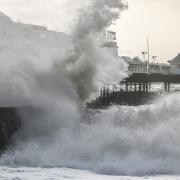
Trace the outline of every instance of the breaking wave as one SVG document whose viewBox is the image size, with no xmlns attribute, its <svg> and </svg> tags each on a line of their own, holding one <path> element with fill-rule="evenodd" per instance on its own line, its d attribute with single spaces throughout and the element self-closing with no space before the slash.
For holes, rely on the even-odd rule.
<svg viewBox="0 0 180 180">
<path fill-rule="evenodd" d="M 94 35 L 110 25 L 114 19 L 115 20 L 119 17 L 119 13 L 127 7 L 121 0 L 94 0 L 88 11 L 82 12 L 74 32 L 74 39 L 68 40 L 73 46 L 67 49 L 68 45 L 65 45 L 65 51 L 61 45 L 60 52 L 57 44 L 53 46 L 43 41 L 31 38 L 28 40 L 22 35 L 21 30 L 9 24 L 3 24 L 0 34 L 1 40 L 0 45 L 5 47 L 1 55 L 5 62 L 2 67 L 0 83 L 5 84 L 7 88 L 12 86 L 11 78 L 14 78 L 13 85 L 17 99 L 16 103 L 24 103 L 32 106 L 31 110 L 25 108 L 20 113 L 22 117 L 22 127 L 13 137 L 13 145 L 4 153 L 0 159 L 0 165 L 38 166 L 45 167 L 71 167 L 81 169 L 88 169 L 96 172 L 110 174 L 137 175 L 171 173 L 180 173 L 179 169 L 180 165 L 180 142 L 179 138 L 180 132 L 180 98 L 179 94 L 175 94 L 169 95 L 160 99 L 150 106 L 143 106 L 139 108 L 115 107 L 105 110 L 90 110 L 85 108 L 84 103 L 97 88 L 98 85 L 109 82 L 117 82 L 126 76 L 126 66 L 124 62 L 117 59 L 102 49 L 92 38 Z M 8 29 L 14 36 L 3 37 L 4 32 Z M 8 98 L 8 103 L 14 102 L 14 99 Z M 22 98 L 22 96 L 25 88 L 26 92 Z M 50 43 L 53 39 L 47 39 Z M 42 67 L 42 59 L 45 63 Z M 4 80 L 9 78 L 9 82 Z"/>
<path fill-rule="evenodd" d="M 135 175 L 170 174 L 179 174 L 180 158 L 180 142 L 179 138 L 180 134 L 180 114 L 179 109 L 180 105 L 179 100 L 179 94 L 172 94 L 160 100 L 156 105 L 138 107 L 120 107 L 114 106 L 107 110 L 87 110 L 83 122 L 77 124 L 78 120 L 77 113 L 73 112 L 70 125 L 67 127 L 67 122 L 63 122 L 61 118 L 59 118 L 59 126 L 62 128 L 50 135 L 45 135 L 33 138 L 26 141 L 20 141 L 15 149 L 7 151 L 0 160 L 1 164 L 26 166 L 55 167 L 66 167 L 82 169 L 88 169 L 99 173 L 125 175 Z M 72 113 L 72 111 L 67 111 L 67 113 Z M 50 124 L 48 128 L 52 128 Z M 38 132 L 42 135 L 39 131 L 38 127 Z"/>
</svg>

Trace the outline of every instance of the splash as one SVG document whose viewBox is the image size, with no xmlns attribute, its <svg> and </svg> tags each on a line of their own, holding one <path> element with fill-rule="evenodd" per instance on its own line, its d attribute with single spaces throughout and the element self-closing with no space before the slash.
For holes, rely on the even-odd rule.
<svg viewBox="0 0 180 180">
<path fill-rule="evenodd" d="M 119 17 L 119 13 L 126 8 L 122 1 L 116 0 L 97 0 L 90 3 L 87 11 L 82 11 L 78 22 L 74 30 L 74 39 L 62 37 L 63 44 L 52 44 L 55 39 L 51 37 L 46 39 L 40 40 L 35 36 L 28 39 L 22 36 L 22 30 L 9 24 L 3 24 L 1 32 L 1 58 L 5 62 L 1 67 L 1 82 L 7 84 L 1 87 L 12 87 L 12 77 L 16 96 L 16 100 L 9 98 L 8 94 L 3 95 L 8 98 L 7 103 L 12 103 L 12 102 L 31 105 L 32 109 L 27 111 L 26 107 L 21 113 L 22 118 L 23 116 L 22 128 L 14 137 L 14 146 L 10 147 L 1 157 L 0 162 L 3 165 L 10 165 L 54 167 L 54 166 L 87 169 L 97 172 L 111 174 L 136 175 L 170 173 L 179 173 L 180 160 L 179 159 L 179 107 L 178 94 L 171 95 L 164 100 L 160 100 L 159 106 L 143 107 L 139 109 L 128 109 L 120 107 L 115 107 L 111 109 L 98 112 L 84 109 L 83 103 L 97 87 L 97 85 L 118 80 L 126 76 L 124 63 L 118 61 L 110 54 L 102 49 L 93 39 L 94 35 L 110 25 L 114 19 L 115 20 Z M 9 31 L 11 35 L 7 37 L 2 34 Z"/>
<path fill-rule="evenodd" d="M 138 108 L 116 107 L 98 112 L 90 111 L 88 112 L 89 118 L 89 123 L 82 123 L 71 132 L 64 130 L 65 125 L 60 131 L 56 131 L 52 139 L 42 138 L 32 140 L 34 141 L 23 142 L 13 151 L 7 152 L 1 159 L 1 163 L 6 164 L 25 166 L 56 167 L 66 167 L 80 169 L 88 169 L 100 173 L 118 175 L 139 175 L 137 176 L 160 174 L 179 174 L 180 159 L 179 158 L 180 155 L 179 150 L 180 146 L 179 135 L 179 94 L 174 93 L 158 101 L 156 105 L 144 106 Z"/>
<path fill-rule="evenodd" d="M 127 76 L 126 72 L 127 66 L 122 59 L 120 60 L 116 57 L 102 49 L 94 38 L 96 35 L 112 24 L 112 22 L 118 18 L 121 11 L 128 7 L 120 0 L 115 0 L 111 1 L 103 0 L 100 1 L 94 0 L 89 2 L 89 5 L 86 10 L 82 10 L 80 14 L 74 30 L 74 50 L 70 55 L 66 57 L 64 63 L 60 63 L 59 67 L 64 67 L 60 70 L 64 69 L 70 77 L 76 86 L 79 96 L 81 100 L 86 100 L 91 94 L 93 92 L 97 90 L 97 86 L 108 83 L 118 82 Z M 57 68 L 57 62 L 56 65 Z M 111 64 L 111 66 L 108 65 Z"/>
<path fill-rule="evenodd" d="M 103 1 L 99 5 L 98 1 L 92 1 L 89 5 L 89 11 L 83 11 L 74 30 L 74 39 L 62 33 L 61 37 L 51 35 L 47 32 L 43 30 L 39 34 L 38 30 L 33 30 L 33 27 L 19 23 L 14 23 L 9 19 L 1 20 L 1 27 L 0 34 L 1 40 L 0 44 L 1 50 L 1 60 L 4 62 L 1 67 L 1 74 L 0 83 L 3 88 L 0 92 L 0 99 L 1 105 L 10 106 L 29 106 L 33 108 L 27 111 L 25 107 L 20 113 L 22 117 L 22 128 L 13 139 L 15 139 L 16 147 L 25 147 L 27 142 L 40 144 L 43 142 L 52 142 L 56 136 L 63 141 L 65 134 L 70 134 L 73 136 L 78 133 L 82 119 L 82 104 L 97 87 L 99 83 L 104 83 L 110 79 L 118 81 L 125 76 L 125 72 L 115 71 L 114 67 L 125 70 L 125 66 L 123 62 L 115 61 L 113 56 L 103 50 L 93 38 L 95 34 L 110 25 L 111 21 L 116 19 L 119 12 L 114 11 L 125 9 L 121 1 L 117 1 L 117 4 Z M 115 64 L 109 67 L 109 60 L 114 60 Z M 100 27 L 97 22 L 94 24 L 94 20 L 103 21 Z M 103 16 L 102 12 L 106 12 Z M 60 38 L 57 42 L 56 38 Z M 93 19 L 90 18 L 92 14 Z M 20 144 L 26 143 L 22 146 Z"/>
</svg>

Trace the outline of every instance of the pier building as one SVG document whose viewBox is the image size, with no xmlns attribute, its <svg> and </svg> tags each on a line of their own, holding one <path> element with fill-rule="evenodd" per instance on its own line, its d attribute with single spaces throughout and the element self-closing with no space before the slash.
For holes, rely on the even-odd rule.
<svg viewBox="0 0 180 180">
<path fill-rule="evenodd" d="M 104 31 L 106 30 L 102 31 L 102 32 L 97 34 L 97 41 L 99 41 L 101 46 L 106 50 L 112 54 L 112 55 L 117 56 L 118 56 L 118 47 L 117 43 L 116 32 L 110 31 Z"/>
<path fill-rule="evenodd" d="M 161 94 L 164 94 L 176 91 L 180 91 L 180 88 L 176 88 L 180 85 L 180 54 L 171 60 L 164 63 L 153 62 L 153 60 L 156 56 L 152 56 L 152 61 L 149 59 L 146 60 L 145 55 L 147 54 L 148 50 L 144 55 L 144 61 L 138 57 L 133 58 L 126 56 L 120 56 L 119 60 L 120 59 L 125 61 L 128 65 L 128 77 L 116 84 L 110 84 L 106 85 L 102 88 L 97 96 L 96 100 L 89 104 L 88 105 L 92 107 L 100 107 L 109 106 L 110 104 L 129 105 L 139 105 L 147 103 L 154 99 Z M 111 40 L 113 43 L 109 43 L 112 48 L 116 49 L 116 54 L 118 57 L 118 45 L 112 46 L 116 42 L 116 38 Z M 148 53 L 148 59 L 150 56 Z M 157 87 L 161 87 L 158 90 Z M 113 35 L 116 36 L 116 34 Z"/>
</svg>

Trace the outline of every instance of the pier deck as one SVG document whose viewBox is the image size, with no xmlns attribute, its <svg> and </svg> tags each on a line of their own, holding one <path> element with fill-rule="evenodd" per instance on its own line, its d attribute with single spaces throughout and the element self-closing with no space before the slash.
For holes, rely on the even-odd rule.
<svg viewBox="0 0 180 180">
<path fill-rule="evenodd" d="M 88 106 L 98 108 L 96 107 L 101 107 L 108 106 L 112 104 L 125 105 L 132 106 L 136 106 L 148 103 L 157 97 L 161 94 L 165 93 L 169 93 L 174 91 L 177 90 L 173 88 L 172 84 L 180 84 L 180 74 L 167 74 L 147 73 L 133 73 L 128 77 L 126 78 L 118 84 L 118 89 L 113 87 L 117 87 L 117 85 L 111 85 L 111 89 L 109 86 L 103 87 L 99 95 L 96 99 L 96 100 L 91 103 L 88 104 Z M 154 90 L 153 85 L 156 83 L 164 85 L 163 86 L 163 90 L 159 91 Z"/>
</svg>

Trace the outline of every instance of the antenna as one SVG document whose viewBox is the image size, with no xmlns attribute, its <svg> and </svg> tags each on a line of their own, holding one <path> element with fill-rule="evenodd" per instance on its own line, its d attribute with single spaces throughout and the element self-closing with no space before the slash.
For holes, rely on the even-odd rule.
<svg viewBox="0 0 180 180">
<path fill-rule="evenodd" d="M 148 56 L 147 65 L 147 70 L 149 74 L 149 70 L 150 58 L 150 53 L 149 42 L 149 38 L 147 36 L 147 52 Z"/>
</svg>

